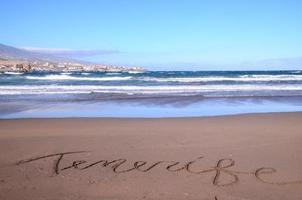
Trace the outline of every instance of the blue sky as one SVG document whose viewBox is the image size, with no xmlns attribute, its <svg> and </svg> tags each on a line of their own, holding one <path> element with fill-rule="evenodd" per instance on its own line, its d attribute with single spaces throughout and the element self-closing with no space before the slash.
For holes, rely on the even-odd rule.
<svg viewBox="0 0 302 200">
<path fill-rule="evenodd" d="M 0 0 L 1 9 L 0 16 L 0 43 L 20 47 L 45 48 L 44 51 L 51 50 L 71 50 L 86 51 L 85 56 L 77 55 L 82 59 L 103 63 L 126 65 L 141 65 L 150 69 L 161 70 L 211 70 L 246 69 L 296 69 L 302 67 L 302 1 L 298 0 L 255 0 L 251 1 L 245 0 L 236 1 L 200 0 L 136 0 L 97 0 L 76 1 L 72 0 L 35 0 L 20 1 L 14 0 Z M 89 51 L 95 52 L 90 56 L 86 56 Z M 295 64 L 290 63 L 292 58 Z"/>
</svg>

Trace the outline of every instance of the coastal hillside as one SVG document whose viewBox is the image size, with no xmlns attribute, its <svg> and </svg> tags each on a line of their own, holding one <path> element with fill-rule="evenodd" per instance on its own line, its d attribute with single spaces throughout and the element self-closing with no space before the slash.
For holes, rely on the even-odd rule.
<svg viewBox="0 0 302 200">
<path fill-rule="evenodd" d="M 118 66 L 103 64 L 91 63 L 79 60 L 68 58 L 56 56 L 49 54 L 45 53 L 35 52 L 6 45 L 0 43 L 0 72 L 20 72 L 43 71 L 51 71 L 58 72 L 65 71 L 63 72 L 76 71 L 146 71 L 140 67 L 132 67 Z"/>
<path fill-rule="evenodd" d="M 42 53 L 34 52 L 23 49 L 18 48 L 6 45 L 0 43 L 0 59 L 5 60 L 21 60 L 33 62 L 41 61 L 56 62 L 80 62 L 82 61 L 72 59 L 68 59 L 63 57 L 54 56 L 46 53 Z"/>
</svg>

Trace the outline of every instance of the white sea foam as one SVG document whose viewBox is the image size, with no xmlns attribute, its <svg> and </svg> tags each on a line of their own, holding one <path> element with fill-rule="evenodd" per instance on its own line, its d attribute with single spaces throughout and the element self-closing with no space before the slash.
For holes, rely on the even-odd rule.
<svg viewBox="0 0 302 200">
<path fill-rule="evenodd" d="M 60 74 L 65 75 L 69 75 L 73 73 L 69 72 L 63 72 Z"/>
<path fill-rule="evenodd" d="M 187 82 L 185 83 L 194 82 L 204 82 L 225 81 L 232 81 L 249 82 L 262 81 L 266 82 L 271 81 L 302 81 L 302 75 L 241 75 L 243 76 L 235 77 L 214 76 L 200 77 L 171 77 L 165 78 L 145 77 L 141 78 L 141 80 L 146 81 L 167 82 Z"/>
<path fill-rule="evenodd" d="M 143 73 L 145 72 L 139 71 L 128 71 L 128 73 L 133 74 L 138 74 Z"/>
<path fill-rule="evenodd" d="M 20 72 L 4 72 L 5 74 L 14 75 L 22 75 L 24 73 Z"/>
<path fill-rule="evenodd" d="M 78 77 L 66 75 L 48 75 L 46 76 L 26 76 L 26 79 L 35 80 L 51 80 L 55 81 L 58 80 L 65 80 L 82 81 L 118 81 L 125 80 L 129 80 L 133 77 Z"/>
<path fill-rule="evenodd" d="M 89 75 L 90 75 L 90 73 L 82 72 L 81 74 L 86 76 Z"/>
<path fill-rule="evenodd" d="M 217 92 L 225 92 L 260 91 L 302 91 L 302 85 L 254 85 L 246 84 L 244 85 L 214 85 L 192 86 L 110 86 L 88 85 L 83 85 L 79 86 L 75 85 L 33 85 L 11 86 L 0 86 L 0 95 L 30 94 L 76 94 L 99 93 L 109 93 L 132 94 L 176 94 L 180 93 L 184 94 L 189 93 Z"/>
<path fill-rule="evenodd" d="M 181 82 L 185 83 L 204 82 L 220 82 L 224 81 L 247 82 L 259 82 L 282 81 L 302 81 L 302 75 L 294 74 L 296 75 L 243 75 L 235 77 L 221 76 L 216 76 L 194 77 L 167 77 L 163 78 L 157 77 L 132 77 L 130 76 L 126 77 L 118 76 L 96 77 L 86 77 L 91 74 L 87 73 L 80 73 L 87 76 L 83 77 L 75 76 L 69 76 L 70 74 L 65 73 L 61 73 L 60 75 L 34 76 L 26 76 L 27 79 L 36 80 L 64 80 L 69 81 L 67 80 L 78 81 L 111 81 L 136 80 L 150 82 Z M 114 75 L 117 73 L 106 73 L 109 75 Z"/>
<path fill-rule="evenodd" d="M 121 73 L 119 72 L 106 72 L 106 75 L 119 75 Z"/>
</svg>

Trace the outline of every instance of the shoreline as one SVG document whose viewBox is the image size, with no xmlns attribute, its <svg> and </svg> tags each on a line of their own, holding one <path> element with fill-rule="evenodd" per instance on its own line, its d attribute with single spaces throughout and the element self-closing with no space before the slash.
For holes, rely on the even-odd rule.
<svg viewBox="0 0 302 200">
<path fill-rule="evenodd" d="M 127 117 L 48 117 L 18 118 L 0 118 L 0 121 L 10 121 L 17 120 L 15 121 L 26 120 L 66 120 L 64 119 L 71 120 L 75 119 L 78 120 L 82 120 L 80 119 L 89 120 L 175 120 L 182 120 L 199 119 L 203 119 L 222 118 L 243 117 L 249 117 L 260 115 L 258 116 L 269 115 L 273 115 L 294 114 L 301 114 L 302 116 L 302 111 L 293 111 L 289 112 L 270 112 L 256 113 L 258 112 L 252 113 L 246 113 L 232 114 L 205 116 L 198 116 L 178 117 Z"/>
</svg>

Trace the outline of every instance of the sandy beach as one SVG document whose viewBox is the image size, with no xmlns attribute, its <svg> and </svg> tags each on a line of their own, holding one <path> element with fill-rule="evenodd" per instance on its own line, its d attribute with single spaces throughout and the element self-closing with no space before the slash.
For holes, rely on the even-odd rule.
<svg viewBox="0 0 302 200">
<path fill-rule="evenodd" d="M 144 119 L 123 119 L 89 118 L 0 120 L 0 199 L 14 200 L 18 199 L 29 200 L 45 199 L 54 200 L 101 200 L 168 199 L 179 200 L 183 199 L 198 200 L 302 200 L 302 112 L 297 113 L 280 113 L 254 114 L 214 117 L 188 118 Z"/>
</svg>

